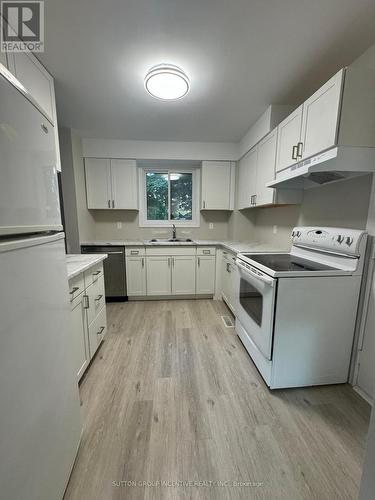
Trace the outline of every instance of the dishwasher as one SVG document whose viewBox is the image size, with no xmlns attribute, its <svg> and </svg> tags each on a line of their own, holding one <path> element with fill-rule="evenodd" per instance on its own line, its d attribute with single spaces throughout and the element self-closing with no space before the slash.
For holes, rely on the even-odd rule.
<svg viewBox="0 0 375 500">
<path fill-rule="evenodd" d="M 81 248 L 81 254 L 92 254 L 99 253 L 108 255 L 108 258 L 103 261 L 104 269 L 105 295 L 107 301 L 127 300 L 126 279 L 125 252 L 125 246 L 109 246 L 87 245 L 83 245 Z"/>
</svg>

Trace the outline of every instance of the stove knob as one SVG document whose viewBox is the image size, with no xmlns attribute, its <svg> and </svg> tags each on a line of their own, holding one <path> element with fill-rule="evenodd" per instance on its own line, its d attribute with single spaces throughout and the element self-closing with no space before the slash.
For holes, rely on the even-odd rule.
<svg viewBox="0 0 375 500">
<path fill-rule="evenodd" d="M 337 237 L 337 241 L 340 245 L 344 240 L 344 237 L 342 235 L 338 235 Z"/>
<path fill-rule="evenodd" d="M 351 246 L 353 242 L 353 238 L 351 237 L 347 237 L 345 242 L 347 246 L 351 247 L 349 246 Z"/>
</svg>

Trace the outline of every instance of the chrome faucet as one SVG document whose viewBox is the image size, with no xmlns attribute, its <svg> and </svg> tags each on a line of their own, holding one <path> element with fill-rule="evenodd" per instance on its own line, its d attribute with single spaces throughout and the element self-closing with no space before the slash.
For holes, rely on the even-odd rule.
<svg viewBox="0 0 375 500">
<path fill-rule="evenodd" d="M 175 240 L 176 238 L 176 227 L 174 223 L 172 226 L 172 239 Z"/>
</svg>

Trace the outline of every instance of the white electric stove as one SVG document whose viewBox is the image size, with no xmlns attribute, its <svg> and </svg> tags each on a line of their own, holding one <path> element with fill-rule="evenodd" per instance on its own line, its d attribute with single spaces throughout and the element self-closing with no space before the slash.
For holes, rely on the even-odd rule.
<svg viewBox="0 0 375 500">
<path fill-rule="evenodd" d="M 236 261 L 239 271 L 239 278 L 236 308 L 236 331 L 267 384 L 271 388 L 280 388 L 339 383 L 347 383 L 367 239 L 365 231 L 327 227 L 295 227 L 292 233 L 293 246 L 290 253 L 239 254 Z"/>
</svg>

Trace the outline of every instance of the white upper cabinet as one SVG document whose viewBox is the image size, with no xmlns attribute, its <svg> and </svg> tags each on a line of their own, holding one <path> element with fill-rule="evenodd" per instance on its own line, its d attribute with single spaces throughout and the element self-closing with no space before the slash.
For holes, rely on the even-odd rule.
<svg viewBox="0 0 375 500">
<path fill-rule="evenodd" d="M 301 105 L 278 125 L 278 130 L 276 164 L 276 171 L 279 171 L 291 165 L 297 161 L 297 150 L 300 139 L 302 122 L 302 116 L 303 106 Z"/>
<path fill-rule="evenodd" d="M 221 161 L 202 161 L 201 184 L 202 197 L 201 202 L 201 209 L 206 210 L 233 210 L 234 206 L 235 169 L 235 166 L 233 162 Z"/>
<path fill-rule="evenodd" d="M 135 160 L 110 160 L 111 172 L 111 179 L 113 208 L 120 209 L 128 209 L 137 210 L 138 208 L 137 166 Z"/>
<path fill-rule="evenodd" d="M 111 208 L 112 203 L 111 188 L 110 160 L 102 159 L 86 159 L 85 162 L 86 187 L 87 203 L 87 208 L 92 209 L 106 209 Z"/>
<path fill-rule="evenodd" d="M 90 209 L 138 209 L 138 191 L 137 168 L 135 160 L 120 160 L 96 159 L 86 158 L 85 163 L 87 206 Z"/>
<path fill-rule="evenodd" d="M 274 203 L 274 197 L 275 193 L 273 188 L 266 187 L 266 184 L 274 179 L 275 173 L 276 150 L 277 142 L 277 129 L 274 129 L 271 133 L 266 136 L 258 145 L 257 171 L 256 182 L 256 196 L 255 201 L 256 205 L 265 205 Z"/>
<path fill-rule="evenodd" d="M 298 146 L 298 159 L 307 158 L 336 145 L 339 121 L 341 96 L 343 82 L 344 70 L 341 70 L 308 99 L 303 104 L 301 141 Z"/>
<path fill-rule="evenodd" d="M 8 68 L 28 91 L 43 111 L 48 117 L 54 126 L 54 131 L 56 155 L 56 166 L 57 170 L 61 170 L 60 154 L 56 108 L 54 84 L 54 79 L 50 74 L 32 53 L 21 52 L 17 53 L 7 53 L 7 62 Z"/>
<path fill-rule="evenodd" d="M 256 179 L 257 157 L 257 147 L 254 147 L 240 160 L 238 170 L 238 209 L 242 209 L 250 207 L 254 205 L 256 189 Z"/>
</svg>

